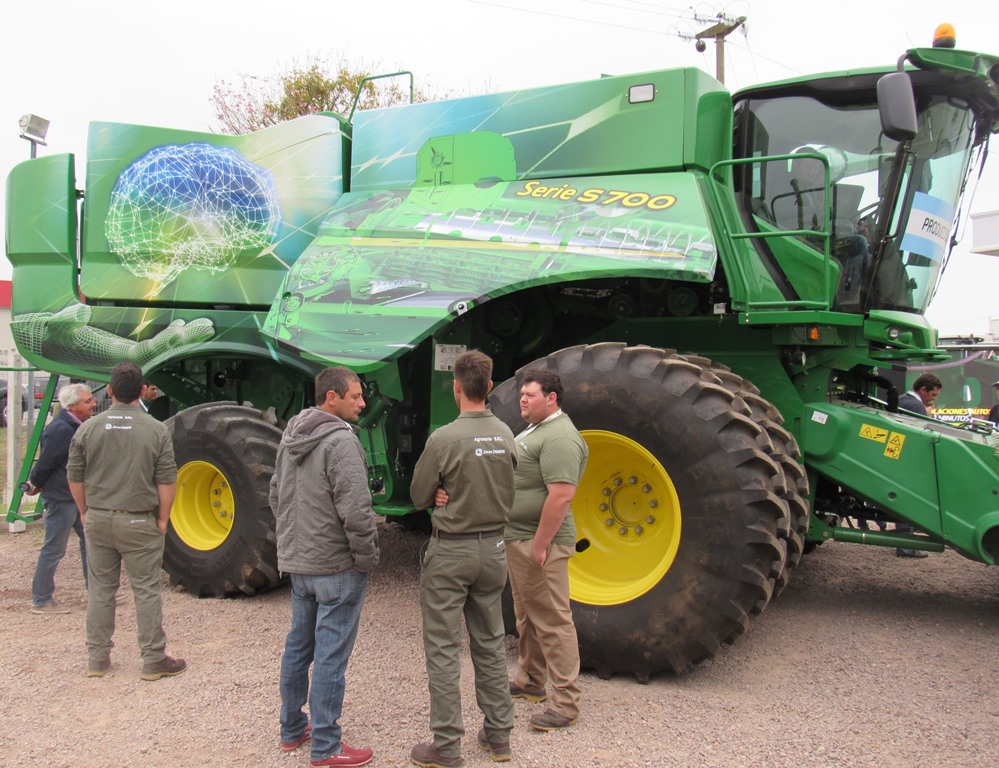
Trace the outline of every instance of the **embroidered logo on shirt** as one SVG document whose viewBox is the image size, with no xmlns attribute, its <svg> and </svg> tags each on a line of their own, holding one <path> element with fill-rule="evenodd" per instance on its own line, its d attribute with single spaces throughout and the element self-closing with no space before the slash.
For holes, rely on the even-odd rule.
<svg viewBox="0 0 999 768">
<path fill-rule="evenodd" d="M 506 453 L 506 449 L 490 449 L 488 450 L 480 448 L 475 448 L 475 456 L 494 455 L 501 455 Z"/>
</svg>

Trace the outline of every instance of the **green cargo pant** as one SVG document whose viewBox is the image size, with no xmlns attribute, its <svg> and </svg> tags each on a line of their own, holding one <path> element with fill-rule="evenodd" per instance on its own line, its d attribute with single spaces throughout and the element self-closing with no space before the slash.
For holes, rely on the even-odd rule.
<svg viewBox="0 0 999 768">
<path fill-rule="evenodd" d="M 507 672 L 501 597 L 507 578 L 505 547 L 501 533 L 485 537 L 455 540 L 432 537 L 424 560 L 421 581 L 421 601 L 424 642 L 430 694 L 430 726 L 434 736 L 434 747 L 442 757 L 459 757 L 464 729 L 461 711 L 460 680 L 461 614 L 465 617 L 475 678 L 476 699 L 484 718 L 484 727 L 490 742 L 507 741 L 513 727 L 514 713 Z"/>
<path fill-rule="evenodd" d="M 166 637 L 162 627 L 162 610 L 160 580 L 165 539 L 158 529 L 154 513 L 122 513 L 90 508 L 85 515 L 89 578 L 86 631 L 86 639 L 90 662 L 98 662 L 109 658 L 115 626 L 115 596 L 119 587 L 121 566 L 123 561 L 134 596 L 139 647 L 144 663 L 160 662 L 165 656 Z"/>
</svg>

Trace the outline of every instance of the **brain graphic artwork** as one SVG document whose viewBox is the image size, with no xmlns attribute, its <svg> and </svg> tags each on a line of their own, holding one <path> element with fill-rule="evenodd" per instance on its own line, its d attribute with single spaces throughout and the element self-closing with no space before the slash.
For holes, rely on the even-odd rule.
<svg viewBox="0 0 999 768">
<path fill-rule="evenodd" d="M 275 237 L 280 218 L 273 178 L 269 171 L 250 162 L 233 148 L 193 143 L 158 147 L 139 158 L 121 173 L 113 190 L 106 225 L 106 235 L 111 248 L 134 276 L 153 279 L 162 285 L 174 279 L 187 269 L 221 271 L 231 266 L 240 250 L 266 247 Z"/>
</svg>

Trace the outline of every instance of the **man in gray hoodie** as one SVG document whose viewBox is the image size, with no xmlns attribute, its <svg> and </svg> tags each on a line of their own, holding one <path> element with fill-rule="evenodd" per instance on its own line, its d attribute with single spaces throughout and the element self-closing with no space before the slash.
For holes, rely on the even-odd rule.
<svg viewBox="0 0 999 768">
<path fill-rule="evenodd" d="M 370 570 L 377 564 L 379 553 L 364 453 L 351 422 L 356 422 L 365 405 L 358 376 L 346 367 L 335 367 L 322 370 L 315 381 L 316 407 L 305 410 L 289 422 L 279 445 L 270 490 L 270 504 L 275 516 L 279 570 L 290 575 L 292 587 L 292 621 L 281 663 L 281 750 L 290 753 L 311 739 L 311 766 L 364 766 L 372 760 L 372 750 L 352 748 L 342 741 L 340 724 L 345 686 L 345 671 L 356 637 Z M 301 708 L 309 700 L 311 724 Z M 309 666 L 313 666 L 311 690 L 309 684 Z"/>
</svg>

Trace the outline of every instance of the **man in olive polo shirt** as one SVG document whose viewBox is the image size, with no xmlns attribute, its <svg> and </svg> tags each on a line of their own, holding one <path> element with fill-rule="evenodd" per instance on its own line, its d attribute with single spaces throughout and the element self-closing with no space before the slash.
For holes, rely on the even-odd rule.
<svg viewBox="0 0 999 768">
<path fill-rule="evenodd" d="M 520 414 L 529 426 L 515 438 L 517 447 L 516 494 L 504 535 L 518 631 L 518 668 L 509 684 L 512 696 L 538 702 L 549 699 L 546 710 L 529 718 L 530 727 L 542 731 L 562 729 L 575 723 L 579 713 L 580 691 L 577 683 L 580 663 L 577 637 L 569 599 L 568 560 L 575 552 L 576 533 L 570 507 L 588 458 L 588 447 L 561 407 L 564 390 L 559 376 L 551 370 L 537 368 L 526 371 L 521 378 Z M 551 684 L 550 699 L 545 692 L 547 683 Z"/>
<path fill-rule="evenodd" d="M 154 680 L 184 672 L 186 663 L 165 654 L 166 638 L 162 625 L 160 578 L 166 531 L 175 494 L 177 473 L 172 441 L 166 426 L 147 414 L 139 404 L 144 384 L 141 370 L 133 363 L 120 363 L 112 371 L 109 391 L 113 404 L 107 411 L 92 418 L 78 428 L 70 448 L 67 469 L 70 490 L 84 520 L 90 576 L 86 628 L 89 677 L 103 677 L 110 668 L 110 654 L 115 623 L 115 600 L 123 561 L 134 594 L 139 648 L 143 659 L 142 680 Z"/>
</svg>

